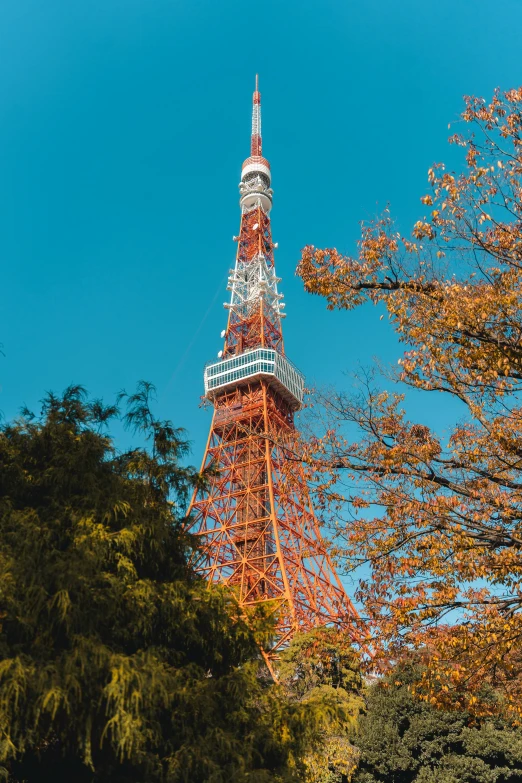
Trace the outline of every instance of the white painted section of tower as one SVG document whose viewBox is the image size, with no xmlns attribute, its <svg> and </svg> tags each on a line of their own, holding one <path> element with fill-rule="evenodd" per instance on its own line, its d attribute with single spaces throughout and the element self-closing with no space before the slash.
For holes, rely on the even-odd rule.
<svg viewBox="0 0 522 783">
<path fill-rule="evenodd" d="M 274 313 L 274 325 L 279 331 L 281 328 L 280 319 L 286 315 L 281 312 L 283 295 L 278 292 L 277 284 L 280 280 L 275 273 L 274 267 L 268 264 L 264 255 L 259 255 L 248 262 L 236 261 L 234 272 L 229 276 L 227 289 L 231 291 L 230 309 L 233 309 L 240 318 L 248 318 L 252 312 L 259 307 L 259 301 L 261 297 Z"/>
<path fill-rule="evenodd" d="M 263 174 L 267 177 L 270 182 L 271 178 L 271 172 L 269 166 L 264 163 L 262 158 L 260 158 L 259 161 L 255 161 L 243 164 L 241 175 L 242 181 L 249 173 L 259 173 Z M 248 159 L 252 161 L 252 158 Z"/>
<path fill-rule="evenodd" d="M 253 106 L 252 121 L 252 137 L 261 137 L 261 112 L 260 103 L 254 102 Z"/>
<path fill-rule="evenodd" d="M 244 213 L 257 206 L 261 206 L 264 212 L 268 214 L 272 206 L 272 202 L 273 192 L 271 188 L 267 187 L 265 179 L 258 174 L 256 175 L 251 174 L 246 180 L 242 180 L 239 185 L 240 195 L 240 205 Z"/>
</svg>

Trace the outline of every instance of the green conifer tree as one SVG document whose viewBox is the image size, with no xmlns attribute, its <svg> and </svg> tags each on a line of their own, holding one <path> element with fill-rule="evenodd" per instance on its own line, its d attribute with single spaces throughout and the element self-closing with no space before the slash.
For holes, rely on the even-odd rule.
<svg viewBox="0 0 522 783">
<path fill-rule="evenodd" d="M 124 421 L 145 444 L 119 454 L 107 432 L 108 423 L 119 415 L 117 408 L 88 400 L 82 387 L 70 387 L 61 398 L 48 394 L 39 417 L 26 410 L 18 421 L 3 425 L 0 434 L 0 763 L 7 781 L 69 783 L 189 783 L 258 783 L 299 780 L 305 750 L 317 740 L 320 718 L 283 698 L 281 690 L 262 677 L 256 636 L 239 616 L 231 593 L 201 582 L 189 565 L 192 543 L 182 531 L 187 494 L 205 478 L 180 462 L 188 450 L 184 432 L 154 418 L 150 405 L 152 386 L 141 382 L 136 394 L 119 398 L 126 406 Z"/>
</svg>

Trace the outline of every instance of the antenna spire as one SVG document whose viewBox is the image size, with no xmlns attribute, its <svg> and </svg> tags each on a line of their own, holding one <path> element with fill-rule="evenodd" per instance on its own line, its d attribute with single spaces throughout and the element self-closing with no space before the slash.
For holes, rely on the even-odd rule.
<svg viewBox="0 0 522 783">
<path fill-rule="evenodd" d="M 262 156 L 261 116 L 261 95 L 258 89 L 258 76 L 256 73 L 255 90 L 253 94 L 252 130 L 251 139 L 251 156 Z"/>
</svg>

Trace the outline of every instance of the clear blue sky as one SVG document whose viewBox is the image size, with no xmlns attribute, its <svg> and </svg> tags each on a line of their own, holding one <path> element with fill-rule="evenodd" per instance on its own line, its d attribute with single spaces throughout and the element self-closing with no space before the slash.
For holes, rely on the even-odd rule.
<svg viewBox="0 0 522 783">
<path fill-rule="evenodd" d="M 460 113 L 463 93 L 489 96 L 496 85 L 506 89 L 521 83 L 521 0 L 402 0 L 392 3 L 381 0 L 268 0 L 254 3 L 223 0 L 2 0 L 0 4 L 0 257 L 1 261 L 0 336 L 6 357 L 0 357 L 0 409 L 8 419 L 25 403 L 34 408 L 45 391 L 78 382 L 109 402 L 122 386 L 130 390 L 141 377 L 158 385 L 158 412 L 187 428 L 194 445 L 193 460 L 199 464 L 211 416 L 198 408 L 204 362 L 216 356 L 225 322 L 225 275 L 233 263 L 239 220 L 237 184 L 242 160 L 248 155 L 251 91 L 258 71 L 263 99 L 264 150 L 272 165 L 274 191 L 273 236 L 279 243 L 277 266 L 287 304 L 285 335 L 288 354 L 309 378 L 319 383 L 349 383 L 341 374 L 360 363 L 368 365 L 375 354 L 395 364 L 400 352 L 387 323 L 373 307 L 346 314 L 328 314 L 323 301 L 307 296 L 293 273 L 302 247 L 309 242 L 352 251 L 359 234 L 358 222 L 375 214 L 388 202 L 403 228 L 423 214 L 419 198 L 426 190 L 426 170 L 435 160 L 456 160 L 446 143 L 447 125 Z"/>
</svg>

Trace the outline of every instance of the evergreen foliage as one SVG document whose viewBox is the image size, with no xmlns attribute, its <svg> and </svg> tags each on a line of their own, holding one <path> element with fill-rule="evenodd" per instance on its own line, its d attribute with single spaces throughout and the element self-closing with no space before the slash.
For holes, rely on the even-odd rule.
<svg viewBox="0 0 522 783">
<path fill-rule="evenodd" d="M 499 718 L 480 720 L 472 719 L 467 712 L 442 710 L 414 697 L 410 688 L 422 675 L 417 666 L 404 666 L 381 681 L 376 682 L 368 689 L 366 714 L 361 717 L 354 741 L 360 752 L 359 767 L 353 779 L 354 783 L 519 783 L 522 779 L 522 732 Z"/>
<path fill-rule="evenodd" d="M 256 636 L 238 615 L 232 594 L 202 582 L 189 566 L 194 544 L 183 532 L 183 512 L 189 492 L 205 478 L 179 462 L 188 450 L 183 431 L 156 419 L 150 409 L 151 385 L 141 382 L 136 394 L 119 396 L 126 406 L 123 422 L 137 432 L 145 446 L 118 453 L 105 429 L 119 410 L 88 399 L 82 387 L 71 387 L 60 397 L 48 394 L 39 417 L 26 410 L 19 420 L 3 425 L 0 434 L 0 758 L 6 780 L 31 783 L 51 779 L 56 783 L 134 783 L 177 782 L 204 783 L 290 781 L 299 779 L 302 754 L 316 739 L 322 717 L 284 700 L 280 689 L 263 679 Z"/>
<path fill-rule="evenodd" d="M 308 633 L 295 636 L 287 650 L 283 653 L 280 668 L 281 681 L 289 700 L 301 704 L 323 716 L 320 744 L 311 749 L 304 758 L 306 783 L 347 783 L 351 778 L 357 762 L 357 751 L 349 737 L 357 723 L 357 719 L 364 706 L 362 695 L 362 681 L 358 656 L 353 649 L 345 633 L 335 628 L 317 628 Z"/>
</svg>

